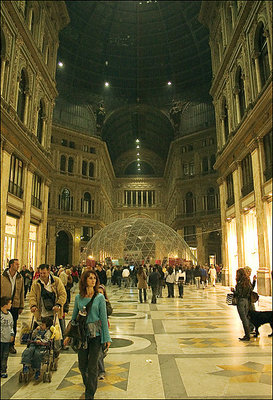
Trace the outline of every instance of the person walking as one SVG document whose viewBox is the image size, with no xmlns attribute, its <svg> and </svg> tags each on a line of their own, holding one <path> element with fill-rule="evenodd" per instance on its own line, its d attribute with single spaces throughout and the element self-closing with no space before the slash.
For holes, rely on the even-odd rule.
<svg viewBox="0 0 273 400">
<path fill-rule="evenodd" d="M 176 282 L 178 286 L 179 296 L 181 298 L 183 298 L 184 287 L 183 285 L 185 284 L 186 280 L 186 271 L 182 271 L 182 267 L 181 269 L 180 267 L 176 275 Z"/>
<path fill-rule="evenodd" d="M 195 269 L 194 270 L 194 275 L 196 287 L 198 290 L 200 286 L 201 274 L 200 265 L 196 265 Z"/>
<path fill-rule="evenodd" d="M 217 276 L 217 272 L 214 266 L 215 265 L 211 265 L 210 269 L 209 269 L 208 273 L 210 277 L 210 280 L 213 286 L 214 288 L 215 286 Z"/>
<path fill-rule="evenodd" d="M 161 266 L 158 266 L 158 270 L 160 278 L 159 279 L 158 297 L 161 298 L 163 297 L 162 294 L 163 287 L 165 287 L 165 276 Z"/>
<path fill-rule="evenodd" d="M 172 266 L 169 266 L 167 271 L 166 282 L 168 290 L 168 296 L 166 297 L 170 298 L 170 297 L 174 298 L 174 288 L 175 278 L 175 274 L 174 270 Z"/>
<path fill-rule="evenodd" d="M 156 267 L 154 266 L 151 273 L 150 274 L 148 280 L 148 286 L 152 288 L 152 298 L 151 303 L 156 303 L 156 300 L 158 292 L 159 285 L 160 275 Z"/>
<path fill-rule="evenodd" d="M 78 359 L 79 367 L 85 388 L 85 399 L 93 399 L 97 388 L 98 376 L 98 363 L 101 346 L 104 345 L 105 349 L 108 350 L 110 346 L 111 342 L 108 325 L 105 299 L 103 294 L 99 293 L 99 279 L 97 273 L 94 271 L 85 271 L 80 278 L 79 289 L 80 293 L 76 295 L 75 300 L 74 308 L 72 316 L 72 321 L 76 321 L 79 312 L 86 310 L 88 303 L 93 302 L 89 310 L 86 321 L 87 327 L 87 334 L 84 341 L 84 345 L 78 350 Z M 70 337 L 66 337 L 64 341 L 65 346 L 69 345 L 70 341 Z"/>
<path fill-rule="evenodd" d="M 143 292 L 144 298 L 144 302 L 148 301 L 147 300 L 147 276 L 142 265 L 138 269 L 137 274 L 137 278 L 138 282 L 137 287 L 139 291 L 139 300 L 141 304 L 143 302 L 142 295 L 142 290 Z"/>
<path fill-rule="evenodd" d="M 23 311 L 24 307 L 24 280 L 22 276 L 18 271 L 20 266 L 18 259 L 11 259 L 9 262 L 9 267 L 3 272 L 1 282 L 1 296 L 6 296 L 12 298 L 12 305 L 10 311 L 13 318 L 14 326 L 13 325 L 14 332 L 13 341 L 10 342 L 10 346 L 9 351 L 12 354 L 16 354 L 17 352 L 15 348 L 15 341 L 17 330 L 17 323 L 19 316 Z"/>
<path fill-rule="evenodd" d="M 11 309 L 12 305 L 11 298 L 7 296 L 3 296 L 1 299 L 1 313 L 0 336 L 0 344 L 1 366 L 1 378 L 8 378 L 7 369 L 7 362 L 8 360 L 10 343 L 13 342 L 13 338 L 14 332 L 13 327 L 14 321 L 13 323 L 13 318 L 9 310 Z"/>
<path fill-rule="evenodd" d="M 253 289 L 252 285 L 248 276 L 244 268 L 239 268 L 236 272 L 236 283 L 235 290 L 232 286 L 231 291 L 234 292 L 234 296 L 237 300 L 237 310 L 243 325 L 245 335 L 238 340 L 245 341 L 250 341 L 250 329 L 248 315 L 249 310 L 251 301 L 250 300 Z"/>
</svg>

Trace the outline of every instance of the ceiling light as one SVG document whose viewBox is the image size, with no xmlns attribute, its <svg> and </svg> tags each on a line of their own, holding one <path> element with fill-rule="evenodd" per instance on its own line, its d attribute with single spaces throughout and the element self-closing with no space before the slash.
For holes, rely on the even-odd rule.
<svg viewBox="0 0 273 400">
<path fill-rule="evenodd" d="M 109 82 L 105 82 L 104 86 L 105 84 L 105 87 L 109 87 Z"/>
<path fill-rule="evenodd" d="M 140 161 L 140 158 L 137 158 L 137 161 Z"/>
<path fill-rule="evenodd" d="M 138 168 L 138 172 L 139 171 L 142 169 Z"/>
<path fill-rule="evenodd" d="M 140 167 L 140 164 L 138 162 L 137 166 Z"/>
<path fill-rule="evenodd" d="M 172 83 L 171 81 L 167 81 L 169 82 L 167 83 L 169 86 L 173 84 Z"/>
<path fill-rule="evenodd" d="M 108 66 L 108 61 L 105 61 L 105 65 Z"/>
<path fill-rule="evenodd" d="M 137 156 L 141 155 L 139 154 L 141 153 L 137 153 Z M 269 193 L 269 195 L 270 195 L 270 194 Z"/>
<path fill-rule="evenodd" d="M 64 66 L 63 62 L 59 61 L 58 64 L 58 66 L 62 68 Z"/>
<path fill-rule="evenodd" d="M 139 139 L 136 139 L 136 143 L 139 143 L 140 142 Z"/>
<path fill-rule="evenodd" d="M 138 145 L 135 147 L 139 149 L 141 147 Z"/>
</svg>

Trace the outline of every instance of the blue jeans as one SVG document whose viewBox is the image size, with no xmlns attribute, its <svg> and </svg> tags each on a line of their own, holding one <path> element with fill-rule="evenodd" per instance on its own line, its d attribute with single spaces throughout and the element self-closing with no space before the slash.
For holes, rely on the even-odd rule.
<svg viewBox="0 0 273 400">
<path fill-rule="evenodd" d="M 104 357 L 103 347 L 101 345 L 101 349 L 99 354 L 98 365 L 98 375 L 103 374 L 105 374 Z"/>
<path fill-rule="evenodd" d="M 7 362 L 9 354 L 9 350 L 10 344 L 9 342 L 0 342 L 0 346 L 1 362 L 1 373 L 6 373 L 7 369 Z"/>
<path fill-rule="evenodd" d="M 87 349 L 80 349 L 78 352 L 78 357 L 79 369 L 81 373 L 84 385 L 85 385 L 85 399 L 93 399 L 97 388 L 98 364 L 99 355 L 101 348 L 101 336 L 96 337 L 88 340 L 88 345 Z"/>
<path fill-rule="evenodd" d="M 250 329 L 248 316 L 249 308 L 249 299 L 247 298 L 240 298 L 238 299 L 237 308 L 238 312 L 243 325 L 245 336 L 248 337 L 250 336 Z"/>
<path fill-rule="evenodd" d="M 31 366 L 34 369 L 40 370 L 42 361 L 47 350 L 45 346 L 30 344 L 30 346 L 23 351 L 21 363 L 25 365 Z"/>
</svg>

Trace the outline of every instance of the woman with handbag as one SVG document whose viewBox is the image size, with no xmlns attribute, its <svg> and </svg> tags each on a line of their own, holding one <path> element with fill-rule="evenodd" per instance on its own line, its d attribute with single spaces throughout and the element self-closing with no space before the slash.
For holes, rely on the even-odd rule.
<svg viewBox="0 0 273 400">
<path fill-rule="evenodd" d="M 231 291 L 234 292 L 234 296 L 237 301 L 237 307 L 238 313 L 242 322 L 245 334 L 243 338 L 239 338 L 239 340 L 244 341 L 250 341 L 250 328 L 249 324 L 248 313 L 250 308 L 251 298 L 251 293 L 253 290 L 253 288 L 249 278 L 244 268 L 239 268 L 236 272 L 236 284 L 235 289 L 231 287 Z"/>
<path fill-rule="evenodd" d="M 98 362 L 101 347 L 102 343 L 108 351 L 111 341 L 108 326 L 105 300 L 104 295 L 98 292 L 99 286 L 99 279 L 97 273 L 89 270 L 83 273 L 80 280 L 79 287 L 80 292 L 75 298 L 75 303 L 71 321 L 75 322 L 79 313 L 82 317 L 86 312 L 85 327 L 85 336 L 81 338 L 82 344 L 78 352 L 78 359 L 79 367 L 85 387 L 85 399 L 93 399 L 97 388 Z M 66 337 L 64 341 L 64 347 L 70 343 L 70 338 Z"/>
</svg>

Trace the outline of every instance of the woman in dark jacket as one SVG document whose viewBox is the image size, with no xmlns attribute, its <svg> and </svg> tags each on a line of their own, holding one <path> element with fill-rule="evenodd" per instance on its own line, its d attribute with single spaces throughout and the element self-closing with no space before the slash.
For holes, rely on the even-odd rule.
<svg viewBox="0 0 273 400">
<path fill-rule="evenodd" d="M 239 338 L 239 340 L 244 341 L 250 341 L 250 329 L 248 315 L 249 310 L 251 301 L 250 302 L 251 293 L 253 290 L 253 288 L 249 278 L 244 268 L 239 268 L 236 273 L 236 282 L 235 291 L 234 288 L 230 288 L 234 293 L 234 295 L 237 300 L 237 307 L 238 313 L 242 322 L 245 334 L 243 338 Z"/>
</svg>

